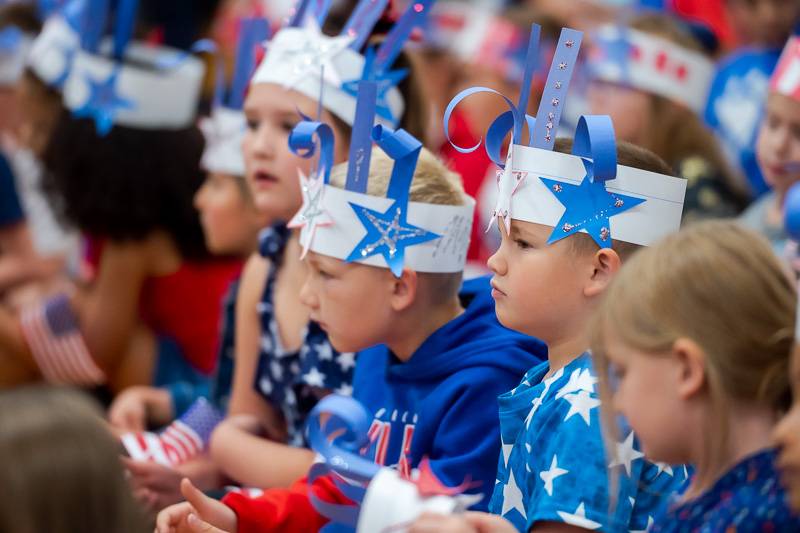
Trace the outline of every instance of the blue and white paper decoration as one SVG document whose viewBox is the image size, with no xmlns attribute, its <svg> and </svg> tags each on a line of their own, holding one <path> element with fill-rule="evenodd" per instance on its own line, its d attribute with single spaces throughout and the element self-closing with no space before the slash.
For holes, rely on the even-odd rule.
<svg viewBox="0 0 800 533">
<path fill-rule="evenodd" d="M 301 123 L 290 137 L 290 147 L 300 155 L 311 157 L 315 146 L 319 147 L 321 155 L 317 175 L 309 179 L 301 176 L 304 198 L 303 206 L 291 222 L 293 226 L 302 228 L 300 240 L 305 252 L 309 250 L 349 262 L 356 262 L 390 269 L 398 277 L 405 266 L 419 272 L 461 272 L 465 263 L 475 201 L 465 196 L 462 206 L 433 205 L 409 201 L 409 192 L 422 144 L 404 130 L 393 131 L 373 124 L 377 89 L 374 82 L 362 81 L 358 93 L 357 112 L 354 122 L 345 189 L 328 185 L 333 149 L 333 134 L 326 125 L 312 122 Z M 386 197 L 373 196 L 366 193 L 373 141 L 394 161 Z"/>
<path fill-rule="evenodd" d="M 34 73 L 46 84 L 56 89 L 61 89 L 69 74 L 73 60 L 81 44 L 81 37 L 86 21 L 87 0 L 70 0 L 60 7 L 49 5 L 40 10 L 47 17 L 39 34 L 34 40 L 27 58 L 27 64 Z"/>
</svg>

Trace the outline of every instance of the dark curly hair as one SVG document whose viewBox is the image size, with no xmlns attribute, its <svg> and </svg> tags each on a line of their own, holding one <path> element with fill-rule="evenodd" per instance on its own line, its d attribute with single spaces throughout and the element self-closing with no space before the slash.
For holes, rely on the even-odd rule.
<svg viewBox="0 0 800 533">
<path fill-rule="evenodd" d="M 204 147 L 204 138 L 196 126 L 180 130 L 144 130 L 115 126 L 105 138 L 97 135 L 93 121 L 86 119 L 75 119 L 63 110 L 51 135 L 43 159 L 44 164 L 43 187 L 56 212 L 65 224 L 76 227 L 87 235 L 119 241 L 141 240 L 156 230 L 163 230 L 171 236 L 184 258 L 204 258 L 207 254 L 198 214 L 193 205 L 193 197 L 204 178 L 199 163 Z"/>
</svg>

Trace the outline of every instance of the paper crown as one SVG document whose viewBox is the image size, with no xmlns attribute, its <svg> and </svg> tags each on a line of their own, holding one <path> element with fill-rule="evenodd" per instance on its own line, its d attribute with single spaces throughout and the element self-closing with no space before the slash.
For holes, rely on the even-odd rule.
<svg viewBox="0 0 800 533">
<path fill-rule="evenodd" d="M 317 461 L 311 468 L 308 478 L 309 486 L 320 476 L 329 476 L 340 490 L 354 505 L 331 504 L 316 497 L 312 490 L 310 496 L 312 504 L 318 512 L 331 521 L 323 531 L 370 533 L 380 531 L 392 531 L 401 532 L 425 511 L 446 514 L 462 511 L 481 500 L 481 495 L 461 495 L 468 484 L 452 488 L 445 487 L 436 477 L 426 460 L 421 461 L 416 478 L 405 478 L 398 471 L 378 465 L 360 455 L 359 451 L 371 445 L 368 435 L 371 417 L 359 402 L 349 397 L 330 395 L 319 402 L 309 415 L 308 432 L 311 447 L 317 454 Z"/>
<path fill-rule="evenodd" d="M 628 85 L 637 89 L 660 95 L 684 105 L 698 113 L 702 113 L 707 100 L 715 69 L 713 62 L 700 53 L 689 50 L 668 40 L 626 27 L 609 25 L 601 27 L 593 36 L 593 43 L 588 64 L 590 76 L 599 80 Z"/>
<path fill-rule="evenodd" d="M 451 0 L 444 2 L 439 2 L 433 7 L 424 32 L 426 45 L 433 47 L 448 50 L 464 61 L 478 64 L 494 69 L 502 74 L 507 80 L 517 82 L 521 80 L 525 62 L 525 54 L 527 46 L 527 35 L 515 24 L 497 15 L 498 8 L 497 4 L 485 2 L 472 3 Z"/>
<path fill-rule="evenodd" d="M 9 26 L 0 31 L 0 86 L 7 86 L 14 85 L 20 78 L 24 71 L 27 59 L 32 43 L 32 37 L 15 26 Z"/>
<path fill-rule="evenodd" d="M 233 77 L 230 90 L 226 95 L 223 63 L 220 57 L 216 58 L 217 67 L 214 96 L 210 117 L 202 119 L 199 125 L 205 136 L 206 144 L 201 164 L 204 169 L 210 172 L 217 172 L 237 176 L 245 176 L 245 166 L 242 151 L 242 143 L 246 128 L 246 121 L 242 108 L 249 80 L 256 63 L 256 49 L 268 38 L 269 30 L 268 21 L 260 17 L 240 20 L 240 26 Z"/>
<path fill-rule="evenodd" d="M 299 156 L 312 157 L 319 146 L 318 172 L 310 179 L 300 175 L 303 205 L 288 226 L 302 228 L 300 239 L 304 254 L 309 250 L 349 262 L 356 262 L 390 269 L 399 278 L 405 265 L 419 272 L 455 273 L 464 270 L 475 201 L 465 195 L 463 206 L 438 205 L 409 201 L 409 192 L 422 144 L 404 130 L 391 131 L 379 125 L 373 128 L 377 88 L 374 82 L 361 81 L 358 93 L 358 105 L 351 140 L 346 183 L 344 189 L 329 185 L 330 173 L 333 160 L 333 134 L 329 125 L 310 121 L 301 122 L 290 135 L 289 146 Z M 394 162 L 386 197 L 378 197 L 366 194 L 373 140 Z"/>
<path fill-rule="evenodd" d="M 321 101 L 323 106 L 351 126 L 354 125 L 358 82 L 362 80 L 375 81 L 378 86 L 377 123 L 395 128 L 406 106 L 396 85 L 408 74 L 405 70 L 391 70 L 391 66 L 414 28 L 422 23 L 434 0 L 419 0 L 412 2 L 376 51 L 369 49 L 365 56 L 359 52 L 390 0 L 360 0 L 340 35 L 333 37 L 322 34 L 319 28 L 326 17 L 331 3 L 307 0 L 300 0 L 287 26 L 278 31 L 268 45 L 268 52 L 252 79 L 252 83 L 273 83 L 299 92 L 317 101 Z"/>
<path fill-rule="evenodd" d="M 770 80 L 770 89 L 776 92 L 792 98 L 796 100 L 800 100 L 800 37 L 796 36 L 791 36 L 785 46 L 775 70 Z"/>
<path fill-rule="evenodd" d="M 69 74 L 73 60 L 81 44 L 81 34 L 85 20 L 87 6 L 87 0 L 71 0 L 62 6 L 40 4 L 40 12 L 47 17 L 39 34 L 34 40 L 26 60 L 29 67 L 43 82 L 57 89 L 61 89 Z"/>
<path fill-rule="evenodd" d="M 204 71 L 204 63 L 188 54 L 166 47 L 146 45 L 131 41 L 138 0 L 121 0 L 117 3 L 113 39 L 102 39 L 109 9 L 108 0 L 89 0 L 87 11 L 93 15 L 87 19 L 81 38 L 81 46 L 75 53 L 73 63 L 64 86 L 64 104 L 78 118 L 93 118 L 99 134 L 106 135 L 115 124 L 142 129 L 178 129 L 188 127 L 194 122 Z"/>
<path fill-rule="evenodd" d="M 583 34 L 566 28 L 561 34 L 549 72 L 536 118 L 525 115 L 530 84 L 535 64 L 529 59 L 526 66 L 520 100 L 516 105 L 503 95 L 509 110 L 497 118 L 487 131 L 485 144 L 488 155 L 498 166 L 498 197 L 492 219 L 502 218 L 508 233 L 513 219 L 554 227 L 549 242 L 554 242 L 578 232 L 587 232 L 601 248 L 610 247 L 614 239 L 641 245 L 646 245 L 679 228 L 686 185 L 685 180 L 616 165 L 616 144 L 611 119 L 606 116 L 585 116 L 580 118 L 576 132 L 572 155 L 553 152 L 555 137 Z M 500 93 L 484 87 L 474 87 L 461 92 L 448 105 L 444 118 L 444 128 L 447 133 L 450 115 L 461 100 L 479 92 Z M 533 24 L 528 51 L 529 58 L 536 58 L 540 28 Z M 504 163 L 500 156 L 504 137 L 512 131 L 512 141 Z M 470 148 L 454 147 L 463 153 L 478 149 L 479 144 Z M 523 145 L 523 132 L 527 124 L 529 141 Z"/>
</svg>

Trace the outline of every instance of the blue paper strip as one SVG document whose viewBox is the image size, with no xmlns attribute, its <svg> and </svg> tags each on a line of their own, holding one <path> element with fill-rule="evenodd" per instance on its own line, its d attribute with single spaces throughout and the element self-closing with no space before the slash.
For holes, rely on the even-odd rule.
<svg viewBox="0 0 800 533">
<path fill-rule="evenodd" d="M 420 0 L 411 2 L 406 10 L 389 33 L 377 52 L 376 57 L 376 68 L 380 70 L 388 70 L 391 66 L 396 58 L 400 53 L 406 41 L 415 27 L 421 26 L 428 15 L 435 0 Z"/>
<path fill-rule="evenodd" d="M 259 44 L 265 42 L 269 37 L 269 22 L 263 18 L 248 18 L 242 20 L 237 48 L 237 53 L 228 105 L 233 109 L 241 109 L 244 101 L 245 96 L 256 62 L 256 49 Z"/>
<path fill-rule="evenodd" d="M 349 47 L 356 51 L 360 51 L 369 37 L 376 23 L 380 19 L 390 0 L 361 0 L 348 20 L 341 34 L 355 38 Z"/>
<path fill-rule="evenodd" d="M 125 51 L 133 35 L 134 26 L 138 5 L 138 0 L 119 0 L 116 11 L 115 18 L 115 24 L 113 42 L 113 58 L 121 62 L 124 58 Z"/>
<path fill-rule="evenodd" d="M 371 135 L 375 117 L 377 86 L 375 82 L 367 81 L 360 81 L 358 85 L 358 92 L 356 109 L 350 144 L 348 169 L 345 190 L 362 193 L 366 193 L 373 139 Z"/>
<path fill-rule="evenodd" d="M 290 150 L 297 155 L 304 158 L 312 158 L 317 152 L 317 146 L 319 150 L 319 159 L 317 165 L 317 175 L 323 179 L 323 183 L 328 184 L 333 163 L 334 145 L 334 137 L 332 129 L 326 124 L 314 121 L 302 121 L 291 131 L 288 142 Z"/>
<path fill-rule="evenodd" d="M 796 241 L 800 241 L 800 184 L 795 184 L 788 190 L 784 204 L 784 225 L 788 234 Z"/>
<path fill-rule="evenodd" d="M 520 113 L 527 114 L 528 103 L 530 96 L 531 86 L 534 72 L 538 69 L 539 59 L 539 43 L 541 30 L 541 26 L 537 24 L 532 24 L 530 33 L 525 66 L 518 105 Z M 514 133 L 513 144 L 522 144 L 521 133 L 522 127 Z M 529 136 L 533 133 L 531 129 Z"/>
<path fill-rule="evenodd" d="M 108 0 L 87 0 L 86 9 L 84 12 L 82 40 L 82 47 L 92 53 L 96 53 L 103 35 L 106 26 L 108 14 Z"/>
</svg>

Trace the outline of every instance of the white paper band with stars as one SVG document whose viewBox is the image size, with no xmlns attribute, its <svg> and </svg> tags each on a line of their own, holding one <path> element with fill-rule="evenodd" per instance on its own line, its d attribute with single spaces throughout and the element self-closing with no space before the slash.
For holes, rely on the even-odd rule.
<svg viewBox="0 0 800 533">
<path fill-rule="evenodd" d="M 64 101 L 67 108 L 73 111 L 80 109 L 88 102 L 92 93 L 92 84 L 105 83 L 118 68 L 115 96 L 130 103 L 119 107 L 115 111 L 114 124 L 145 129 L 178 129 L 188 127 L 194 123 L 205 69 L 203 61 L 191 56 L 186 56 L 177 50 L 160 46 L 150 46 L 133 42 L 128 45 L 125 55 L 125 63 L 121 66 L 110 58 L 111 40 L 106 40 L 101 46 L 102 54 L 92 54 L 80 49 L 76 54 L 69 77 L 64 85 Z M 168 68 L 158 67 L 163 64 L 173 62 L 176 57 L 182 57 L 180 62 Z"/>
<path fill-rule="evenodd" d="M 618 165 L 616 179 L 606 182 L 606 190 L 611 193 L 645 199 L 646 201 L 609 219 L 612 239 L 646 246 L 679 229 L 680 225 L 686 188 L 686 180 L 624 166 Z M 519 145 L 514 145 L 512 166 L 515 179 L 520 176 L 521 182 L 512 198 L 512 215 L 514 219 L 553 227 L 560 222 L 566 210 L 564 206 L 539 177 L 572 185 L 579 185 L 587 173 L 581 157 Z"/>
<path fill-rule="evenodd" d="M 409 201 L 407 220 L 409 224 L 440 235 L 439 238 L 405 248 L 405 266 L 418 272 L 437 273 L 454 273 L 462 271 L 466 262 L 475 203 L 471 197 L 465 196 L 465 205 L 459 206 L 436 205 Z M 329 225 L 316 227 L 309 250 L 320 254 L 345 260 L 368 233 L 351 204 L 382 212 L 386 211 L 394 202 L 390 199 L 358 193 L 326 185 L 323 192 L 322 202 L 333 223 Z M 357 261 L 364 264 L 387 268 L 386 260 L 379 254 Z M 310 234 L 304 233 L 300 235 L 302 245 Z"/>
<path fill-rule="evenodd" d="M 266 55 L 253 77 L 252 83 L 273 83 L 282 86 L 288 90 L 295 90 L 315 101 L 320 99 L 320 74 L 324 76 L 322 106 L 351 126 L 355 120 L 356 97 L 342 88 L 344 81 L 361 79 L 366 57 L 348 47 L 352 39 L 345 36 L 331 37 L 322 34 L 314 26 L 305 28 L 289 27 L 281 29 L 268 44 Z M 405 108 L 402 95 L 396 87 L 391 87 L 384 97 L 393 117 L 401 117 Z M 393 128 L 397 125 L 376 115 L 376 123 Z"/>
</svg>

